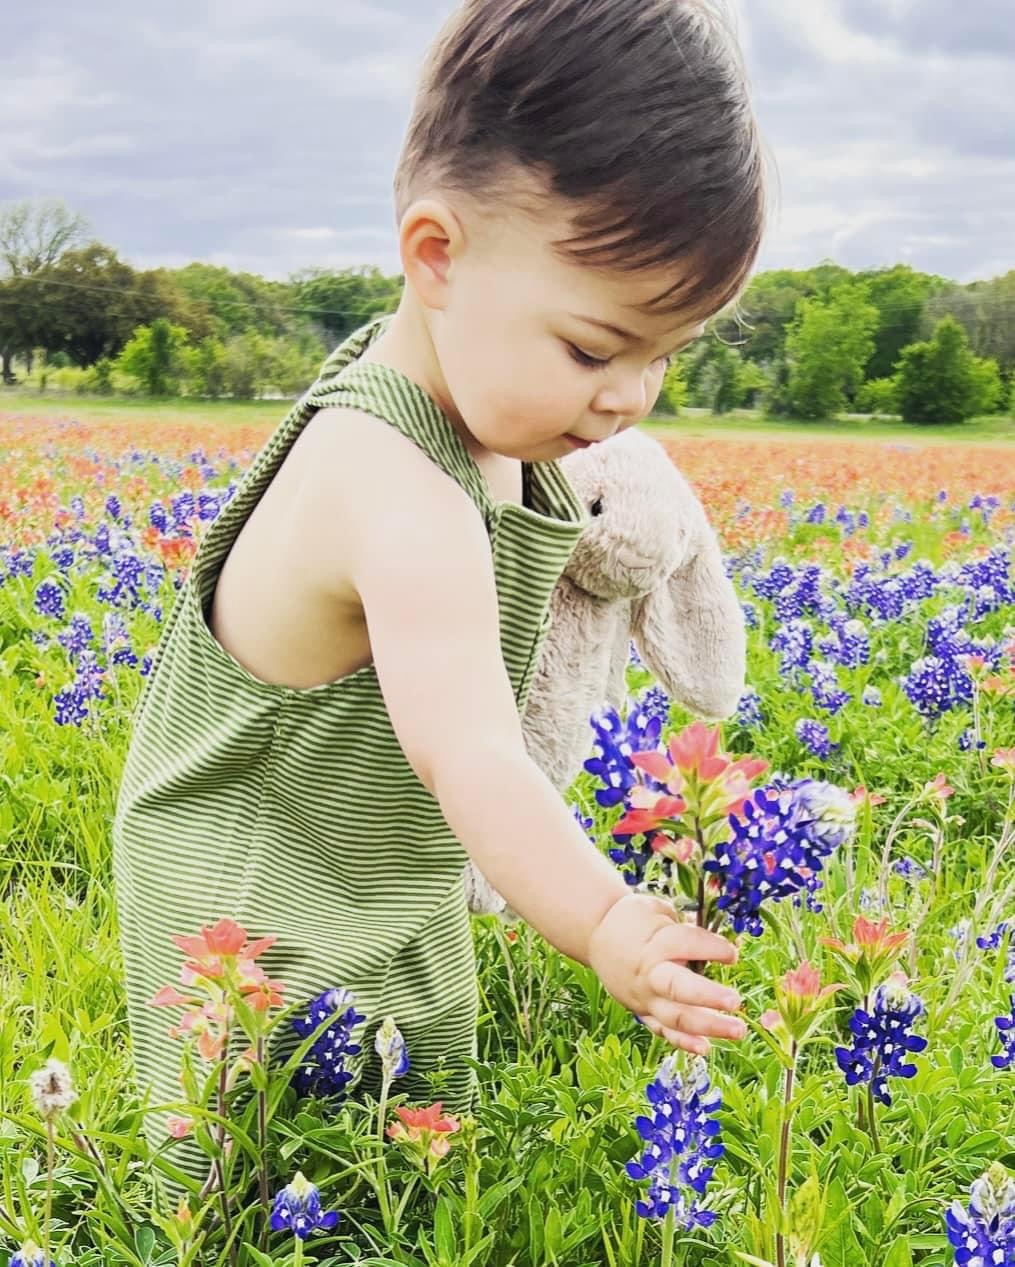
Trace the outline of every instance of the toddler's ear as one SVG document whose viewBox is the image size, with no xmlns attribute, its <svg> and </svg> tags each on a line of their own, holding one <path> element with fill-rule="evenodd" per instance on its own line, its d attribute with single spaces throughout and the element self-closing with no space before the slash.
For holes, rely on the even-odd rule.
<svg viewBox="0 0 1015 1267">
<path fill-rule="evenodd" d="M 632 633 L 644 663 L 656 676 L 665 690 L 680 704 L 702 719 L 717 720 L 732 715 L 745 688 L 746 662 L 746 632 L 742 609 L 731 581 L 726 577 L 719 543 L 710 527 L 705 527 L 700 546 L 692 551 L 665 582 L 633 605 Z"/>
</svg>

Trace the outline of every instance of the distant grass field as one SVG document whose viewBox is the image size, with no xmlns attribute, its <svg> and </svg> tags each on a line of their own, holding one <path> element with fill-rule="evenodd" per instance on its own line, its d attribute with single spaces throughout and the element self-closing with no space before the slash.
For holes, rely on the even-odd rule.
<svg viewBox="0 0 1015 1267">
<path fill-rule="evenodd" d="M 1008 416 L 979 417 L 958 425 L 918 426 L 891 419 L 849 414 L 833 421 L 815 422 L 764 418 L 756 411 L 741 410 L 719 417 L 700 410 L 690 410 L 679 416 L 652 416 L 647 424 L 653 431 L 675 437 L 717 435 L 727 438 L 756 438 L 763 434 L 774 434 L 783 439 L 897 440 L 923 444 L 962 441 L 984 443 L 1015 442 L 1015 418 Z M 292 403 L 288 400 L 216 401 L 183 398 L 160 401 L 145 398 L 117 397 L 101 398 L 19 392 L 15 389 L 0 389 L 0 413 L 95 419 L 137 417 L 165 423 L 205 421 L 237 425 L 270 425 L 283 417 Z"/>
</svg>

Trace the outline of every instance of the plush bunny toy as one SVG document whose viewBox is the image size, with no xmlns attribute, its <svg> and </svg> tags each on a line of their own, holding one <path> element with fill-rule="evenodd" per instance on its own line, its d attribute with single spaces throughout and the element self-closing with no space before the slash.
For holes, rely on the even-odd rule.
<svg viewBox="0 0 1015 1267">
<path fill-rule="evenodd" d="M 712 721 L 732 714 L 744 689 L 746 640 L 742 610 L 732 584 L 725 574 L 720 548 L 702 506 L 661 445 L 635 429 L 561 459 L 561 466 L 590 519 L 551 598 L 551 622 L 536 670 L 522 724 L 528 752 L 557 788 L 564 792 L 580 771 L 594 741 L 589 718 L 608 704 L 620 708 L 626 697 L 625 670 L 632 638 L 643 661 L 670 696 L 694 714 Z M 470 911 L 479 914 L 504 912 L 506 904 L 470 861 L 464 876 Z"/>
</svg>

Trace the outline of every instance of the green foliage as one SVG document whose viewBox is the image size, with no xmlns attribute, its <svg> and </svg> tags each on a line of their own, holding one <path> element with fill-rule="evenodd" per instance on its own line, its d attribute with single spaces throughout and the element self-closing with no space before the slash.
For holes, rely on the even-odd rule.
<svg viewBox="0 0 1015 1267">
<path fill-rule="evenodd" d="M 842 283 L 824 299 L 801 300 L 786 342 L 789 371 L 786 395 L 792 417 L 825 419 L 842 410 L 861 384 L 864 368 L 874 349 L 874 332 L 877 326 L 877 309 L 868 301 L 866 287 Z"/>
<path fill-rule="evenodd" d="M 953 317 L 946 317 L 938 323 L 931 340 L 911 345 L 903 350 L 898 367 L 899 399 L 900 411 L 907 421 L 924 424 L 961 422 L 975 413 L 986 392 L 992 389 L 993 380 L 988 371 L 978 369 L 964 329 Z"/>
<path fill-rule="evenodd" d="M 116 369 L 135 381 L 140 390 L 152 397 L 167 396 L 177 392 L 185 370 L 184 350 L 187 343 L 187 331 L 181 327 L 172 326 L 165 318 L 158 318 L 150 325 L 137 328 L 130 341 L 117 358 Z"/>
<path fill-rule="evenodd" d="M 869 379 L 858 390 L 855 403 L 857 411 L 865 413 L 895 415 L 898 411 L 898 384 L 895 376 Z"/>
<path fill-rule="evenodd" d="M 682 357 L 678 356 L 672 360 L 665 373 L 654 412 L 678 416 L 688 401 L 688 388 L 685 375 L 687 371 Z"/>
</svg>

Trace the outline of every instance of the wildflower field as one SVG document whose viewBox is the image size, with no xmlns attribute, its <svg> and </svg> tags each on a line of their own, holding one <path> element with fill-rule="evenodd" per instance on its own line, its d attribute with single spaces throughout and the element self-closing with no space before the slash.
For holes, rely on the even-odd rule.
<svg viewBox="0 0 1015 1267">
<path fill-rule="evenodd" d="M 275 930 L 238 927 L 224 910 L 205 929 L 179 928 L 180 975 L 154 997 L 186 1066 L 178 1103 L 143 1106 L 134 1095 L 110 877 L 110 827 L 133 703 L 202 532 L 228 498 L 271 427 L 152 422 L 137 418 L 76 420 L 0 414 L 0 920 L 0 1247 L 12 1267 L 335 1264 L 497 1266 L 886 1267 L 1015 1265 L 1015 451 L 1012 447 L 704 438 L 668 442 L 717 526 L 749 625 L 749 685 L 733 719 L 711 728 L 679 712 L 632 658 L 627 708 L 591 721 L 589 763 L 570 793 L 577 817 L 628 878 L 738 943 L 738 962 L 712 971 L 740 994 L 749 1036 L 698 1055 L 673 1051 L 606 994 L 591 971 L 562 957 L 529 928 L 482 916 L 474 924 L 481 975 L 480 1103 L 474 1118 L 445 1114 L 438 1071 L 428 1103 L 407 1103 L 398 1082 L 410 1062 L 395 1017 L 365 1025 L 342 981 L 322 982 L 318 999 L 293 998 L 257 964 Z M 380 1103 L 344 1093 L 358 1051 L 378 1049 L 387 1073 Z M 302 1042 L 286 1068 L 267 1062 L 267 1038 L 277 1025 L 293 1027 Z M 192 1181 L 172 1161 L 184 1136 L 208 1153 L 208 1179 Z M 168 1113 L 172 1139 L 157 1155 L 141 1134 L 142 1112 Z M 239 1060 L 222 1058 L 237 1032 L 250 1040 Z"/>
</svg>

